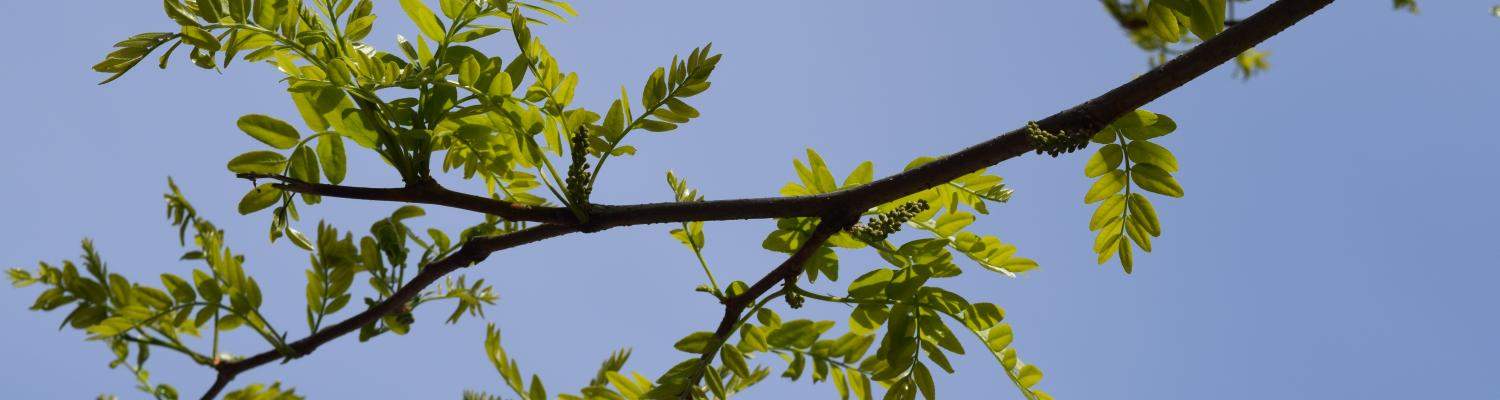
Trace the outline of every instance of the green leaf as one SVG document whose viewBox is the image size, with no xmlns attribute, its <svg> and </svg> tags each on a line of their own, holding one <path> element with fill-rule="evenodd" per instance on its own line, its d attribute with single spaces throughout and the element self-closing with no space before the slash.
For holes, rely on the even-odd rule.
<svg viewBox="0 0 1500 400">
<path fill-rule="evenodd" d="M 1126 146 L 1126 152 L 1129 158 L 1133 163 L 1150 164 L 1154 165 L 1168 172 L 1177 172 L 1179 169 L 1178 162 L 1174 155 L 1167 149 L 1157 144 L 1146 141 L 1133 141 Z"/>
<path fill-rule="evenodd" d="M 676 114 L 689 118 L 697 118 L 701 115 L 699 111 L 679 99 L 674 97 L 675 98 L 668 98 L 666 102 L 669 110 Z"/>
<path fill-rule="evenodd" d="M 1155 117 L 1152 123 L 1137 126 L 1129 123 L 1117 123 L 1114 126 L 1130 140 L 1147 140 L 1167 135 L 1175 131 L 1177 127 L 1176 123 L 1169 116 L 1157 114 L 1151 114 Z M 1121 122 L 1125 122 L 1127 119 L 1122 118 Z M 1150 113 L 1142 110 L 1141 112 Z"/>
<path fill-rule="evenodd" d="M 377 17 L 374 15 L 367 15 L 350 20 L 345 29 L 345 35 L 347 40 L 355 42 L 362 40 L 372 31 L 373 25 Z"/>
<path fill-rule="evenodd" d="M 918 273 L 916 268 L 908 268 L 902 270 L 896 274 L 885 290 L 886 296 L 891 299 L 906 299 L 911 297 L 915 294 L 917 290 L 925 284 L 929 277 Z"/>
<path fill-rule="evenodd" d="M 528 393 L 528 398 L 531 399 L 544 400 L 547 398 L 546 391 L 543 384 L 538 375 L 533 374 Z"/>
<path fill-rule="evenodd" d="M 182 278 L 171 274 L 162 274 L 161 279 L 163 286 L 170 292 L 177 303 L 188 303 L 196 300 L 196 295 L 192 288 L 192 285 Z"/>
<path fill-rule="evenodd" d="M 1019 273 L 1028 271 L 1039 267 L 1039 265 L 1036 261 L 1022 257 L 1011 257 L 999 265 L 1003 268 L 1014 273 Z"/>
<path fill-rule="evenodd" d="M 1183 189 L 1180 185 L 1169 173 L 1157 166 L 1150 164 L 1139 164 L 1132 167 L 1131 179 L 1138 186 L 1146 190 L 1151 192 L 1173 197 L 1182 197 L 1184 194 Z"/>
<path fill-rule="evenodd" d="M 552 94 L 552 98 L 557 104 L 564 105 L 571 103 L 575 93 L 578 82 L 578 75 L 575 73 L 569 73 L 557 87 Z"/>
<path fill-rule="evenodd" d="M 1087 177 L 1095 178 L 1114 170 L 1119 167 L 1123 160 L 1123 155 L 1119 144 L 1110 144 L 1100 148 L 1086 163 L 1085 172 Z"/>
<path fill-rule="evenodd" d="M 1132 218 L 1138 223 L 1142 224 L 1144 229 L 1155 237 L 1161 235 L 1161 227 L 1156 213 L 1152 205 L 1146 197 L 1137 193 L 1132 193 L 1127 200 L 1128 207 Z"/>
<path fill-rule="evenodd" d="M 697 354 L 702 354 L 709 348 L 710 344 L 717 341 L 717 339 L 712 332 L 700 331 L 691 334 L 683 338 L 674 344 L 674 348 L 685 352 Z"/>
<path fill-rule="evenodd" d="M 1090 220 L 1089 226 L 1090 230 L 1097 230 L 1101 228 L 1111 221 L 1111 218 L 1116 218 L 1120 216 L 1124 210 L 1126 198 L 1123 194 L 1116 194 L 1111 196 L 1097 208 Z"/>
<path fill-rule="evenodd" d="M 851 297 L 864 298 L 871 298 L 879 296 L 884 293 L 894 275 L 894 271 L 887 269 L 878 269 L 862 275 L 849 285 L 848 293 Z"/>
<path fill-rule="evenodd" d="M 275 188 L 271 183 L 265 183 L 254 188 L 243 197 L 238 204 L 238 212 L 243 215 L 249 214 L 271 206 L 277 203 L 282 198 L 282 190 Z"/>
<path fill-rule="evenodd" d="M 1121 116 L 1112 123 L 1116 127 L 1124 129 L 1140 128 L 1155 125 L 1159 120 L 1163 116 L 1146 110 L 1137 109 Z"/>
<path fill-rule="evenodd" d="M 1174 43 L 1180 41 L 1183 33 L 1182 28 L 1182 23 L 1178 20 L 1176 11 L 1158 1 L 1154 1 L 1146 8 L 1146 15 L 1148 27 L 1162 40 L 1169 43 Z"/>
<path fill-rule="evenodd" d="M 646 389 L 640 387 L 629 377 L 614 371 L 609 371 L 606 376 L 607 380 L 622 395 L 631 400 L 639 399 Z"/>
<path fill-rule="evenodd" d="M 95 325 L 88 327 L 86 331 L 102 337 L 110 337 L 118 335 L 125 332 L 133 327 L 134 323 L 123 317 L 111 317 L 102 321 Z"/>
<path fill-rule="evenodd" d="M 873 180 L 873 163 L 866 161 L 859 164 L 846 178 L 841 188 L 846 188 L 860 185 L 868 183 Z"/>
<path fill-rule="evenodd" d="M 987 348 L 993 352 L 1000 352 L 1008 348 L 1014 339 L 1012 327 L 1008 324 L 999 324 L 988 330 L 985 334 L 984 342 Z"/>
<path fill-rule="evenodd" d="M 277 149 L 289 149 L 297 145 L 300 139 L 300 135 L 294 127 L 287 123 L 269 116 L 257 114 L 249 114 L 238 119 L 237 126 L 248 135 Z"/>
<path fill-rule="evenodd" d="M 422 33 L 432 39 L 440 42 L 445 39 L 445 30 L 438 18 L 421 0 L 400 0 L 400 4 L 407 15 L 417 26 Z"/>
<path fill-rule="evenodd" d="M 497 73 L 490 82 L 485 93 L 492 97 L 497 97 L 501 98 L 510 96 L 514 89 L 514 84 L 511 79 L 509 74 L 505 73 Z"/>
<path fill-rule="evenodd" d="M 873 395 L 871 384 L 869 377 L 860 371 L 854 368 L 848 368 L 848 374 L 850 377 L 850 388 L 854 398 L 862 400 L 871 400 Z"/>
<path fill-rule="evenodd" d="M 295 245 L 307 251 L 313 251 L 312 244 L 306 236 L 299 231 L 287 225 L 285 232 L 290 241 Z"/>
<path fill-rule="evenodd" d="M 293 153 L 288 161 L 288 175 L 293 178 L 305 182 L 314 183 L 318 183 L 320 178 L 319 163 L 313 150 L 303 146 L 299 146 Z"/>
<path fill-rule="evenodd" d="M 658 66 L 649 77 L 643 89 L 642 100 L 645 107 L 651 107 L 660 102 L 665 95 L 667 89 L 663 86 L 665 69 Z"/>
<path fill-rule="evenodd" d="M 638 122 L 638 126 L 648 131 L 655 132 L 664 132 L 676 129 L 677 125 L 672 123 L 652 120 L 648 119 L 643 119 Z"/>
<path fill-rule="evenodd" d="M 976 220 L 975 216 L 965 212 L 950 212 L 936 219 L 934 232 L 944 237 L 950 237 L 962 230 Z"/>
<path fill-rule="evenodd" d="M 321 165 L 324 174 L 332 184 L 340 184 L 345 177 L 347 169 L 347 158 L 342 137 L 336 134 L 331 135 L 326 135 L 318 138 L 317 151 L 317 158 Z"/>
<path fill-rule="evenodd" d="M 1187 0 L 1184 2 L 1195 3 L 1197 11 L 1192 16 L 1191 28 L 1194 34 L 1205 40 L 1209 39 L 1216 35 L 1224 29 L 1226 10 L 1228 0 Z"/>
<path fill-rule="evenodd" d="M 882 306 L 867 304 L 861 304 L 852 311 L 850 317 L 850 331 L 857 334 L 866 335 L 873 332 L 883 324 L 887 317 L 887 310 Z"/>
<path fill-rule="evenodd" d="M 458 64 L 459 77 L 459 81 L 462 85 L 469 86 L 474 86 L 477 82 L 484 68 L 480 64 L 473 56 L 467 56 Z"/>
<path fill-rule="evenodd" d="M 1127 175 L 1124 171 L 1114 170 L 1100 177 L 1091 187 L 1085 195 L 1085 200 L 1086 204 L 1091 204 L 1106 199 L 1124 189 L 1126 183 Z"/>
<path fill-rule="evenodd" d="M 180 25 L 191 26 L 199 26 L 196 20 L 182 4 L 177 0 L 163 0 L 164 8 L 167 15 Z"/>
<path fill-rule="evenodd" d="M 1189 19 L 1188 24 L 1189 29 L 1201 39 L 1206 40 L 1214 36 L 1223 29 L 1226 4 L 1227 0 L 1153 0 L 1151 5 L 1161 5 L 1172 9 Z"/>
<path fill-rule="evenodd" d="M 1023 387 L 1030 388 L 1034 386 L 1042 380 L 1043 374 L 1040 369 L 1032 365 L 1025 365 L 1020 368 L 1020 370 L 1017 376 L 1017 380 Z"/>
<path fill-rule="evenodd" d="M 721 348 L 720 357 L 724 365 L 734 372 L 737 376 L 744 377 L 750 376 L 750 370 L 745 360 L 745 355 L 738 350 L 735 346 L 726 345 Z"/>
<path fill-rule="evenodd" d="M 924 398 L 928 400 L 935 400 L 935 385 L 930 372 L 923 363 L 915 363 L 912 372 L 916 386 L 920 391 Z"/>
<path fill-rule="evenodd" d="M 1145 231 L 1144 227 L 1140 224 L 1135 222 L 1134 217 L 1130 220 L 1127 220 L 1123 225 L 1128 237 L 1140 248 L 1144 251 L 1151 252 L 1151 234 Z"/>
<path fill-rule="evenodd" d="M 965 314 L 963 322 L 970 329 L 976 331 L 983 331 L 995 326 L 1004 320 L 1004 310 L 992 303 L 977 303 L 972 305 L 970 310 Z"/>
<path fill-rule="evenodd" d="M 216 51 L 220 49 L 220 44 L 216 38 L 214 38 L 212 34 L 205 30 L 196 26 L 188 25 L 181 26 L 182 40 L 192 45 L 208 51 Z"/>
<path fill-rule="evenodd" d="M 282 173 L 285 168 L 287 161 L 285 157 L 278 153 L 271 151 L 251 151 L 235 157 L 228 162 L 227 167 L 231 172 L 238 173 L 277 174 Z"/>
</svg>

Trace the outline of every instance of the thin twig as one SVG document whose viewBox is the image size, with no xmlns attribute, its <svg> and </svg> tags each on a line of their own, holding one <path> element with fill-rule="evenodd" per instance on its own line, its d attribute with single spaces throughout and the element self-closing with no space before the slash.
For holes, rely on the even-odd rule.
<svg viewBox="0 0 1500 400">
<path fill-rule="evenodd" d="M 498 236 L 474 238 L 464 244 L 461 248 L 451 255 L 427 265 L 414 277 L 389 297 L 369 308 L 336 324 L 327 327 L 307 337 L 288 344 L 289 348 L 301 355 L 310 354 L 323 344 L 359 329 L 363 326 L 374 322 L 386 315 L 398 310 L 428 286 L 455 270 L 481 262 L 494 252 L 576 232 L 575 228 L 551 224 L 537 226 Z M 202 398 L 209 399 L 216 397 L 226 384 L 240 373 L 285 357 L 282 353 L 273 349 L 243 359 L 221 363 L 216 366 L 218 377 L 215 383 Z"/>
</svg>

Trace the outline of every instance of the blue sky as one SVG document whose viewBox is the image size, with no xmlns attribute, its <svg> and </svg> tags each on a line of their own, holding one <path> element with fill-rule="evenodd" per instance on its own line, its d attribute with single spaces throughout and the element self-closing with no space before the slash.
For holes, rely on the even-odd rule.
<svg viewBox="0 0 1500 400">
<path fill-rule="evenodd" d="M 1055 159 L 1029 155 L 994 168 L 1018 194 L 972 228 L 1010 241 L 1044 267 L 1014 280 L 973 269 L 946 287 L 1006 307 L 1022 357 L 1047 372 L 1041 387 L 1065 399 L 1500 398 L 1494 313 L 1500 269 L 1494 258 L 1497 138 L 1493 120 L 1500 97 L 1500 21 L 1489 15 L 1487 0 L 1426 2 L 1421 16 L 1391 12 L 1386 1 L 1342 1 L 1266 43 L 1274 67 L 1268 74 L 1243 83 L 1222 67 L 1147 107 L 1176 118 L 1181 128 L 1163 142 L 1180 157 L 1186 199 L 1156 201 L 1166 230 L 1130 277 L 1093 261 L 1082 153 Z M 634 93 L 651 69 L 709 40 L 725 53 L 710 93 L 694 98 L 704 117 L 671 134 L 632 137 L 640 156 L 612 161 L 595 191 L 595 200 L 616 203 L 669 200 L 662 174 L 673 169 L 712 199 L 769 195 L 794 176 L 789 162 L 809 146 L 820 151 L 839 174 L 872 159 L 880 176 L 894 172 L 915 156 L 944 154 L 1091 97 L 1145 70 L 1145 60 L 1094 2 L 852 2 L 579 2 L 580 18 L 538 31 L 560 61 L 583 77 L 577 102 L 602 110 L 623 83 Z M 145 67 L 106 87 L 89 68 L 116 41 L 133 33 L 174 28 L 154 2 L 3 2 L 0 31 L 11 38 L 8 62 L 0 64 L 8 152 L 1 160 L 0 265 L 11 267 L 76 257 L 80 237 L 92 237 L 114 270 L 138 280 L 189 269 L 163 216 L 160 194 L 172 175 L 204 214 L 222 227 L 264 287 L 272 320 L 291 328 L 301 324 L 304 255 L 288 244 L 265 242 L 266 215 L 238 216 L 233 205 L 249 186 L 223 170 L 225 160 L 256 145 L 232 126 L 241 113 L 264 113 L 297 120 L 272 68 L 241 63 L 218 75 L 180 62 L 165 72 Z M 630 367 L 652 376 L 684 356 L 670 345 L 685 333 L 713 328 L 720 307 L 692 288 L 702 280 L 691 254 L 666 235 L 667 226 L 645 226 L 563 238 L 497 255 L 467 274 L 494 282 L 503 297 L 489 312 L 524 371 L 541 373 L 553 392 L 578 387 L 610 350 L 635 347 Z M 444 398 L 468 388 L 502 392 L 503 384 L 481 353 L 482 320 L 443 326 L 444 309 L 420 312 L 414 334 L 359 344 L 347 337 L 307 358 L 246 373 L 236 384 L 280 380 L 315 398 Z M 128 373 L 106 369 L 107 349 L 55 328 L 62 315 L 26 311 L 37 290 L 0 290 L 0 386 L 9 398 L 85 398 L 105 391 L 135 398 Z M 707 254 L 721 279 L 754 280 L 779 257 L 758 247 L 771 222 L 709 223 Z M 956 361 L 960 373 L 938 377 L 938 392 L 947 398 L 1019 398 L 990 358 L 973 353 Z M 395 205 L 329 200 L 303 211 L 304 232 L 322 218 L 359 231 Z M 208 371 L 158 351 L 153 376 L 195 396 L 212 380 Z M 353 157 L 350 184 L 393 186 L 399 179 L 367 153 Z M 833 396 L 832 387 L 772 379 L 744 397 Z M 389 0 L 376 7 L 382 23 L 370 41 L 389 49 L 395 34 L 415 32 Z M 471 224 L 475 215 L 432 209 L 419 224 L 455 229 Z M 843 307 L 814 306 L 782 315 L 845 321 Z M 845 277 L 879 264 L 874 257 L 846 255 Z M 229 341 L 230 351 L 260 352 L 265 345 L 244 337 Z M 509 55 L 507 41 L 490 39 L 482 47 Z M 480 187 L 450 179 L 448 185 L 473 191 Z"/>
</svg>

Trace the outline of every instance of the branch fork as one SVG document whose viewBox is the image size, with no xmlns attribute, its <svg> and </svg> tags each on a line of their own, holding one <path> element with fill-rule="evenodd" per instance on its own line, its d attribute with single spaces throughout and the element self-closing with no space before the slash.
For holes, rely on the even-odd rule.
<svg viewBox="0 0 1500 400">
<path fill-rule="evenodd" d="M 429 263 L 421 272 L 387 299 L 343 321 L 287 345 L 301 354 L 309 354 L 321 345 L 349 333 L 394 311 L 446 274 L 485 260 L 491 253 L 576 232 L 595 232 L 616 227 L 675 222 L 810 217 L 821 217 L 818 226 L 800 248 L 743 293 L 721 299 L 726 310 L 714 334 L 721 344 L 729 337 L 742 313 L 778 283 L 794 282 L 808 258 L 833 235 L 856 222 L 860 212 L 904 197 L 1038 149 L 1028 130 L 1024 126 L 910 170 L 858 186 L 831 193 L 808 196 L 642 204 L 616 206 L 591 204 L 583 217 L 566 208 L 523 205 L 449 190 L 431 179 L 398 188 L 368 188 L 305 182 L 277 174 L 237 174 L 241 179 L 274 179 L 276 188 L 290 192 L 340 198 L 438 205 L 489 214 L 511 221 L 537 222 L 541 224 L 500 236 L 473 238 L 448 257 Z M 1098 97 L 1035 122 L 1037 127 L 1071 139 L 1098 131 L 1123 114 L 1135 110 L 1181 86 L 1331 4 L 1335 0 L 1278 0 L 1253 16 L 1243 20 L 1174 59 Z M 217 378 L 203 398 L 213 399 L 240 373 L 285 357 L 274 349 L 243 359 L 216 364 Z M 701 357 L 705 369 L 710 364 L 719 346 L 714 346 Z M 701 367 L 693 383 L 702 378 Z"/>
</svg>

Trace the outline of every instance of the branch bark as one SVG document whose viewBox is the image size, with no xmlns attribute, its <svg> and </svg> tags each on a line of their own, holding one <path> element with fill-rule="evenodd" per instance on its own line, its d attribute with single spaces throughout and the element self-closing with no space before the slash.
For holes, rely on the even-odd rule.
<svg viewBox="0 0 1500 400">
<path fill-rule="evenodd" d="M 289 192 L 338 198 L 426 204 L 443 206 L 488 214 L 515 221 L 525 221 L 558 224 L 573 224 L 576 220 L 566 208 L 531 206 L 477 196 L 448 189 L 430 179 L 399 188 L 374 188 L 336 185 L 308 182 L 277 174 L 239 173 L 237 177 L 250 180 L 265 179 L 276 180 L 272 187 Z"/>
<path fill-rule="evenodd" d="M 454 270 L 480 262 L 494 252 L 575 232 L 589 232 L 623 226 L 671 222 L 802 217 L 823 217 L 815 234 L 799 250 L 741 295 L 726 300 L 725 315 L 715 333 L 717 337 L 727 338 L 743 310 L 777 283 L 799 273 L 809 254 L 840 229 L 847 218 L 869 208 L 921 191 L 1036 149 L 1025 128 L 1019 128 L 924 165 L 856 187 L 822 195 L 776 198 L 755 198 L 684 203 L 659 203 L 615 206 L 595 205 L 583 222 L 565 208 L 525 206 L 451 191 L 431 181 L 399 188 L 362 188 L 302 182 L 282 176 L 253 175 L 240 177 L 277 179 L 277 187 L 291 192 L 355 199 L 433 204 L 491 214 L 514 221 L 530 221 L 547 223 L 503 236 L 470 240 L 457 253 L 431 264 L 388 299 L 352 317 L 288 345 L 304 356 L 330 341 L 398 309 L 432 283 Z M 1043 129 L 1077 138 L 1092 134 L 1123 114 L 1135 110 L 1177 88 L 1331 4 L 1335 0 L 1280 0 L 1174 59 L 1102 95 L 1037 121 Z M 237 374 L 284 357 L 273 349 L 241 360 L 217 365 L 218 379 L 203 398 L 213 399 Z M 705 354 L 703 360 L 711 361 L 713 354 Z"/>
</svg>

